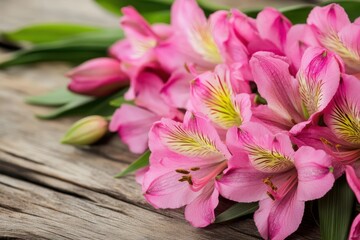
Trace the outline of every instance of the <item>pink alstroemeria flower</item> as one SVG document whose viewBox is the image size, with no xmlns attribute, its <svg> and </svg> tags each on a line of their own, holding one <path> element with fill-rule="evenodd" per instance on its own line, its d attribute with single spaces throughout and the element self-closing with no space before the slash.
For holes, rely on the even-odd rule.
<svg viewBox="0 0 360 240">
<path fill-rule="evenodd" d="M 110 131 L 118 133 L 122 141 L 128 145 L 130 150 L 135 153 L 142 153 L 147 149 L 148 137 L 148 133 L 153 123 L 159 120 L 163 117 L 166 117 L 171 119 L 182 120 L 184 114 L 177 109 L 177 108 L 170 105 L 164 100 L 161 92 L 165 86 L 164 79 L 169 78 L 166 73 L 162 73 L 160 69 L 145 68 L 138 73 L 133 83 L 132 88 L 134 95 L 133 99 L 135 106 L 124 104 L 115 112 L 111 120 L 110 127 Z"/>
<path fill-rule="evenodd" d="M 300 133 L 294 136 L 295 143 L 299 145 L 309 145 L 315 148 L 322 149 L 333 156 L 336 162 L 340 163 L 340 167 L 345 165 L 359 163 L 360 157 L 360 97 L 359 93 L 360 85 L 360 81 L 354 76 L 343 74 L 338 90 L 332 101 L 324 111 L 324 121 L 327 126 L 308 126 Z"/>
<path fill-rule="evenodd" d="M 352 166 L 347 166 L 346 169 L 346 175 L 347 181 L 350 187 L 353 191 L 354 192 L 358 202 L 360 203 L 360 180 L 355 172 L 354 168 L 350 167 Z M 356 218 L 353 221 L 349 235 L 349 240 L 356 240 L 360 239 L 360 214 L 358 214 Z"/>
<path fill-rule="evenodd" d="M 360 25 L 357 23 L 351 23 L 345 10 L 339 4 L 331 4 L 324 7 L 315 7 L 308 16 L 307 22 L 314 30 L 317 34 L 319 40 L 323 46 L 339 55 L 345 62 L 347 73 L 360 73 L 360 47 L 359 43 L 360 39 Z"/>
<path fill-rule="evenodd" d="M 321 198 L 330 190 L 334 182 L 334 177 L 332 173 L 331 157 L 321 150 L 316 150 L 310 147 L 300 147 L 297 151 L 293 150 L 292 142 L 286 132 L 274 134 L 268 129 L 257 123 L 249 123 L 237 128 L 233 128 L 229 130 L 227 138 L 227 145 L 233 156 L 229 161 L 229 167 L 218 182 L 218 188 L 221 195 L 229 199 L 240 202 L 252 202 L 259 201 L 260 206 L 254 216 L 255 223 L 263 239 L 283 240 L 296 230 L 300 224 L 304 213 L 305 201 Z"/>
<path fill-rule="evenodd" d="M 273 8 L 264 8 L 258 15 L 256 19 L 256 26 L 258 31 L 259 39 L 253 39 L 248 47 L 250 52 L 254 53 L 258 51 L 270 51 L 280 55 L 284 55 L 284 48 L 286 40 L 287 34 L 292 24 L 284 15 L 277 10 Z"/>
<path fill-rule="evenodd" d="M 177 52 L 175 48 L 173 36 L 173 31 L 170 25 L 162 24 L 154 24 L 152 27 L 134 8 L 129 6 L 121 9 L 123 14 L 123 16 L 120 21 L 121 27 L 125 34 L 125 39 L 114 44 L 110 49 L 110 54 L 119 59 L 123 62 L 123 69 L 125 72 L 134 70 L 132 68 L 142 67 L 142 66 L 154 61 L 160 63 L 161 67 L 169 71 L 175 70 L 178 67 L 183 65 L 183 61 L 181 57 Z M 178 58 L 169 58 L 165 56 L 178 54 Z"/>
<path fill-rule="evenodd" d="M 225 11 L 217 11 L 210 15 L 209 19 L 207 19 L 202 9 L 197 4 L 195 0 L 176 0 L 173 5 L 171 11 L 171 24 L 176 32 L 178 45 L 182 55 L 186 56 L 187 63 L 196 65 L 198 70 L 211 70 L 216 64 L 223 63 L 243 62 L 245 64 L 248 60 L 248 54 L 247 49 L 236 35 L 232 26 L 229 20 L 229 12 Z"/>
<path fill-rule="evenodd" d="M 226 130 L 235 126 L 239 126 L 244 123 L 249 122 L 252 114 L 251 111 L 251 102 L 249 93 L 251 92 L 248 82 L 247 82 L 242 79 L 237 79 L 232 76 L 229 68 L 225 65 L 217 65 L 213 72 L 206 72 L 198 76 L 191 84 L 191 92 L 190 97 L 191 105 L 195 110 L 196 112 L 200 112 L 209 118 L 218 128 Z"/>
<path fill-rule="evenodd" d="M 143 179 L 143 193 L 148 202 L 156 208 L 179 208 L 186 205 L 185 212 L 185 217 L 194 227 L 205 227 L 214 221 L 215 217 L 214 210 L 218 204 L 217 176 L 220 175 L 227 166 L 227 160 L 231 156 L 225 145 L 221 140 L 217 132 L 208 119 L 202 116 L 188 112 L 186 115 L 183 123 L 173 121 L 165 118 L 154 124 L 149 134 L 149 147 L 151 151 L 149 171 L 145 175 Z"/>
<path fill-rule="evenodd" d="M 126 74 L 121 71 L 120 67 L 120 63 L 118 60 L 111 58 L 97 58 L 85 62 L 70 71 L 67 75 L 71 80 L 68 86 L 69 90 L 73 92 L 86 95 L 99 97 L 107 95 L 129 84 L 129 79 Z"/>
<path fill-rule="evenodd" d="M 301 61 L 301 65 L 295 79 L 289 72 L 289 64 L 284 57 L 281 57 L 269 52 L 259 52 L 254 54 L 250 62 L 255 82 L 257 85 L 260 95 L 266 99 L 268 104 L 259 106 L 253 110 L 254 116 L 270 126 L 277 129 L 290 130 L 294 133 L 299 132 L 306 125 L 320 112 L 328 105 L 337 90 L 340 78 L 340 70 L 339 61 L 334 54 L 322 48 L 315 48 L 311 47 L 306 50 Z"/>
</svg>

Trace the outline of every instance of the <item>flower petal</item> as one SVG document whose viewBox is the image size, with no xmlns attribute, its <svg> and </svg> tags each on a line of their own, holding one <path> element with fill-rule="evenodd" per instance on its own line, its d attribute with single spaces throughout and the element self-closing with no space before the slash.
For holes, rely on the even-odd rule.
<svg viewBox="0 0 360 240">
<path fill-rule="evenodd" d="M 321 46 L 317 39 L 317 37 L 313 30 L 309 25 L 303 24 L 298 24 L 293 26 L 292 26 L 290 30 L 288 31 L 287 38 L 285 46 L 285 50 L 286 56 L 290 59 L 292 63 L 295 68 L 295 73 L 300 68 L 301 60 L 304 53 L 307 48 L 313 46 Z"/>
<path fill-rule="evenodd" d="M 217 206 L 219 202 L 219 193 L 215 186 L 213 181 L 208 183 L 206 187 L 202 190 L 201 194 L 189 204 L 185 207 L 185 218 L 190 222 L 192 226 L 197 227 L 205 227 L 212 223 L 215 219 L 215 215 L 214 210 Z"/>
<path fill-rule="evenodd" d="M 304 201 L 312 200 L 320 198 L 324 196 L 332 187 L 335 180 L 333 173 L 332 175 L 333 167 L 331 166 L 332 162 L 332 158 L 323 151 L 321 150 L 316 150 L 310 147 L 305 146 L 299 148 L 296 152 L 294 156 L 296 169 L 298 174 L 298 179 L 297 196 L 299 200 Z"/>
<path fill-rule="evenodd" d="M 208 117 L 220 128 L 227 129 L 233 126 L 240 126 L 244 121 L 248 121 L 251 117 L 251 112 L 250 110 L 251 104 L 249 95 L 243 94 L 235 97 L 232 87 L 230 77 L 230 70 L 224 65 L 218 65 L 216 68 L 214 73 L 208 72 L 199 75 L 197 79 L 195 79 L 191 85 L 191 101 L 194 108 Z"/>
<path fill-rule="evenodd" d="M 333 101 L 329 106 L 324 113 L 324 120 L 327 125 L 338 138 L 345 141 L 350 145 L 359 148 L 360 144 L 360 97 L 359 93 L 360 85 L 360 81 L 356 77 L 349 75 L 343 74 L 342 79 L 338 91 L 334 97 Z"/>
<path fill-rule="evenodd" d="M 349 185 L 355 194 L 355 195 L 357 199 L 359 203 L 360 201 L 360 180 L 358 176 L 357 176 L 353 167 L 349 165 L 347 166 L 346 167 L 346 175 L 347 181 Z"/>
<path fill-rule="evenodd" d="M 192 51 L 194 51 L 201 56 L 203 60 L 212 63 L 219 63 L 222 61 L 220 53 L 218 48 L 212 35 L 210 23 L 209 25 L 203 11 L 197 4 L 195 0 L 176 0 L 172 6 L 171 15 L 171 22 L 174 27 L 185 34 L 187 40 L 190 44 L 192 48 Z"/>
<path fill-rule="evenodd" d="M 349 235 L 349 240 L 356 240 L 360 239 L 360 213 L 354 220 L 352 224 L 351 229 Z"/>
<path fill-rule="evenodd" d="M 150 168 L 144 177 L 143 182 L 143 188 L 144 196 L 148 202 L 152 204 L 155 208 L 178 208 L 190 203 L 192 201 L 201 193 L 199 192 L 195 192 L 191 190 L 190 185 L 186 182 L 178 181 L 182 177 L 173 169 L 160 166 L 156 165 L 157 166 L 150 166 Z"/>
<path fill-rule="evenodd" d="M 335 94 L 339 84 L 340 78 L 340 69 L 338 60 L 334 54 L 322 48 L 311 47 L 306 50 L 303 56 L 300 69 L 297 75 L 297 78 L 299 82 L 299 87 L 303 110 L 306 119 L 308 118 L 313 114 L 323 110 L 327 105 Z"/>
<path fill-rule="evenodd" d="M 187 113 L 183 124 L 169 119 L 163 119 L 152 127 L 149 136 L 150 139 L 149 146 L 152 153 L 151 158 L 151 162 L 158 162 L 162 164 L 173 164 L 178 162 L 194 167 L 199 167 L 193 165 L 206 164 L 210 164 L 211 161 L 216 162 L 222 161 L 229 158 L 231 156 L 226 147 L 221 141 L 220 138 L 215 129 L 207 119 L 197 114 Z"/>
<path fill-rule="evenodd" d="M 154 122 L 160 120 L 160 117 L 153 113 L 144 109 L 135 106 L 124 104 L 114 113 L 109 127 L 110 131 L 118 133 L 122 141 L 129 146 L 130 151 L 136 153 L 143 153 L 148 147 L 148 134 L 151 127 Z"/>
<path fill-rule="evenodd" d="M 305 203 L 297 199 L 297 193 L 295 189 L 290 192 L 283 198 L 279 200 L 274 201 L 270 198 L 263 200 L 259 202 L 259 209 L 255 212 L 254 217 L 255 223 L 261 235 L 265 239 L 280 240 L 285 239 L 291 234 L 296 231 L 300 224 L 304 213 Z"/>
<path fill-rule="evenodd" d="M 260 35 L 262 39 L 268 40 L 272 42 L 276 45 L 278 49 L 282 50 L 285 44 L 286 38 L 287 33 L 291 26 L 291 22 L 282 14 L 277 10 L 273 8 L 266 8 L 260 12 L 257 16 L 256 21 L 258 30 Z"/>
<path fill-rule="evenodd" d="M 360 46 L 359 42 L 360 40 L 360 25 L 355 23 L 344 26 L 338 34 L 339 38 L 341 44 L 335 46 L 331 49 L 339 55 L 344 61 L 346 65 L 348 73 L 360 73 Z"/>
<path fill-rule="evenodd" d="M 284 172 L 294 167 L 293 162 L 292 156 L 294 152 L 292 148 L 292 144 L 288 135 L 283 133 L 281 133 L 274 135 L 271 133 L 264 127 L 259 124 L 249 123 L 244 125 L 238 133 L 239 144 L 244 152 L 248 153 L 248 157 L 253 167 L 259 171 L 267 173 L 277 173 Z"/>
<path fill-rule="evenodd" d="M 310 13 L 307 20 L 307 24 L 316 28 L 316 29 L 320 34 L 329 36 L 335 34 L 341 30 L 346 25 L 350 24 L 350 21 L 344 9 L 340 5 L 336 4 L 330 4 L 323 7 L 315 7 Z"/>
<path fill-rule="evenodd" d="M 250 61 L 255 83 L 257 84 L 258 90 L 261 96 L 267 100 L 269 108 L 279 115 L 291 125 L 297 122 L 301 122 L 304 118 L 298 113 L 301 112 L 299 101 L 298 83 L 290 74 L 289 69 L 289 65 L 284 58 L 269 52 L 258 52 L 253 55 Z"/>
</svg>

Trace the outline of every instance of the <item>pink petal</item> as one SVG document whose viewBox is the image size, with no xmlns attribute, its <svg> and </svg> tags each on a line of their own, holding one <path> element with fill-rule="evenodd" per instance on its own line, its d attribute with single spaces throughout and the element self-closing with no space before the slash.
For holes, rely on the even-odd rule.
<svg viewBox="0 0 360 240">
<path fill-rule="evenodd" d="M 356 240 L 360 239 L 360 213 L 354 220 L 352 224 L 351 229 L 349 235 L 349 240 Z"/>
<path fill-rule="evenodd" d="M 290 30 L 288 31 L 287 38 L 285 46 L 285 51 L 286 55 L 291 61 L 294 67 L 296 72 L 300 67 L 302 57 L 306 49 L 311 46 L 321 46 L 317 39 L 316 35 L 311 27 L 305 24 L 298 24 L 293 26 L 292 26 Z"/>
<path fill-rule="evenodd" d="M 353 167 L 349 165 L 347 166 L 346 167 L 346 175 L 347 181 L 349 185 L 355 194 L 358 201 L 359 203 L 360 201 L 360 180 L 358 176 L 357 176 Z"/>
<path fill-rule="evenodd" d="M 167 104 L 173 107 L 186 109 L 189 99 L 190 81 L 194 78 L 193 75 L 183 71 L 174 71 L 168 81 L 165 84 L 161 91 L 161 93 L 162 97 Z"/>
<path fill-rule="evenodd" d="M 331 165 L 332 163 L 332 158 L 323 151 L 321 150 L 316 150 L 310 147 L 305 146 L 300 148 L 296 152 L 294 157 L 295 159 L 295 165 L 297 170 L 298 176 L 298 181 L 297 196 L 299 200 L 305 201 L 317 199 L 323 197 L 332 187 L 335 180 L 332 173 L 333 169 Z"/>
<path fill-rule="evenodd" d="M 360 85 L 360 81 L 356 77 L 349 75 L 343 74 L 338 91 L 335 96 L 332 102 L 329 106 L 324 112 L 324 120 L 327 125 L 338 138 L 344 141 L 353 148 L 359 148 L 360 144 L 360 138 L 359 134 L 360 122 L 359 120 L 360 116 L 360 97 L 359 93 Z"/>
<path fill-rule="evenodd" d="M 333 97 L 338 87 L 340 79 L 340 69 L 338 59 L 333 53 L 322 48 L 311 47 L 306 50 L 303 56 L 300 69 L 297 75 L 304 114 L 306 118 L 315 113 L 322 111 L 327 105 Z"/>
<path fill-rule="evenodd" d="M 191 190 L 190 185 L 186 182 L 180 182 L 181 175 L 175 171 L 177 168 L 168 168 L 156 165 L 157 166 L 150 166 L 149 171 L 145 175 L 143 181 L 143 188 L 144 196 L 148 202 L 152 205 L 157 208 L 178 208 L 188 204 L 194 200 L 202 192 L 195 192 Z"/>
<path fill-rule="evenodd" d="M 294 189 L 286 195 L 280 200 L 273 201 L 273 200 L 269 198 L 265 200 L 259 201 L 259 209 L 255 212 L 254 217 L 255 223 L 261 235 L 264 239 L 281 240 L 285 239 L 291 234 L 297 230 L 301 222 L 304 213 L 305 203 L 297 199 L 297 193 Z"/>
<path fill-rule="evenodd" d="M 310 13 L 307 20 L 307 24 L 316 28 L 318 32 L 324 35 L 332 35 L 340 31 L 346 25 L 350 24 L 350 21 L 344 9 L 340 5 L 336 4 L 330 4 L 323 7 L 315 7 Z"/>
<path fill-rule="evenodd" d="M 252 168 L 244 166 L 244 167 L 241 166 L 236 168 L 237 167 L 230 168 L 226 172 L 221 178 L 218 182 L 218 188 L 221 195 L 226 198 L 234 201 L 243 202 L 253 202 L 261 200 L 266 198 L 267 185 L 265 185 L 263 181 L 270 174 L 262 173 Z M 234 165 L 235 164 L 239 165 L 244 161 L 240 161 L 239 155 L 234 155 L 234 157 L 230 159 L 230 164 Z M 233 163 L 238 161 L 240 163 Z"/>
<path fill-rule="evenodd" d="M 205 115 L 220 128 L 227 129 L 233 126 L 238 126 L 247 121 L 251 118 L 251 109 L 250 111 L 251 104 L 249 95 L 243 94 L 235 97 L 235 94 L 233 90 L 230 77 L 231 77 L 229 69 L 226 65 L 218 65 L 215 69 L 213 73 L 209 72 L 206 72 L 198 76 L 191 84 L 191 89 L 190 98 L 192 105 L 197 112 L 201 112 Z"/>
<path fill-rule="evenodd" d="M 214 182 L 211 182 L 204 188 L 199 196 L 186 206 L 185 211 L 185 218 L 190 222 L 192 226 L 197 227 L 205 227 L 212 223 L 215 219 L 215 215 L 214 210 L 217 206 L 219 202 L 219 194 L 218 190 L 214 187 Z"/>
<path fill-rule="evenodd" d="M 221 62 L 221 56 L 218 48 L 212 35 L 211 30 L 211 25 L 208 23 L 204 13 L 200 7 L 197 4 L 195 0 L 176 0 L 172 6 L 171 13 L 171 23 L 177 31 L 183 35 L 179 38 L 185 37 L 185 41 L 180 43 L 183 45 L 179 47 L 183 49 L 183 53 L 187 49 L 187 53 L 192 59 L 196 60 L 195 62 L 201 66 L 209 67 L 213 64 Z"/>
<path fill-rule="evenodd" d="M 188 113 L 183 124 L 169 119 L 163 119 L 152 127 L 149 136 L 150 139 L 149 146 L 152 153 L 150 160 L 154 164 L 159 163 L 164 165 L 183 164 L 189 167 L 199 167 L 200 165 L 209 164 L 227 159 L 231 156 L 226 147 L 221 141 L 220 138 L 215 129 L 208 120 L 199 114 L 195 115 Z M 192 158 L 192 162 L 188 160 Z"/>
<path fill-rule="evenodd" d="M 236 35 L 242 42 L 245 46 L 246 46 L 255 39 L 259 37 L 258 35 L 258 31 L 256 25 L 256 21 L 236 9 L 231 9 L 231 14 L 230 21 L 234 29 L 234 31 Z"/>
<path fill-rule="evenodd" d="M 129 146 L 130 151 L 137 153 L 143 153 L 148 147 L 148 133 L 153 123 L 159 120 L 161 118 L 153 113 L 144 109 L 134 106 L 126 104 L 123 104 L 114 114 L 110 123 L 109 129 L 113 132 L 118 132 L 119 135 L 122 141 Z"/>
<path fill-rule="evenodd" d="M 254 54 L 250 61 L 255 83 L 257 84 L 258 90 L 261 96 L 267 100 L 269 108 L 275 112 L 285 120 L 291 123 L 301 122 L 303 118 L 299 113 L 300 109 L 298 87 L 298 82 L 289 74 L 289 65 L 284 58 L 269 52 L 259 52 Z"/>
<path fill-rule="evenodd" d="M 343 27 L 338 34 L 340 40 L 342 44 L 335 49 L 331 49 L 333 50 L 343 59 L 346 65 L 348 74 L 349 73 L 359 73 L 360 71 L 360 43 L 359 45 L 360 37 L 360 24 L 350 24 L 348 25 Z"/>
<path fill-rule="evenodd" d="M 272 8 L 266 8 L 260 12 L 257 16 L 256 21 L 258 30 L 260 35 L 262 39 L 268 40 L 272 42 L 276 45 L 278 49 L 282 50 L 286 41 L 286 37 L 287 33 L 291 26 L 291 22 L 283 15 L 277 10 Z"/>
<path fill-rule="evenodd" d="M 156 41 L 157 36 L 156 35 L 153 31 L 150 26 L 146 21 L 139 13 L 136 9 L 130 6 L 128 7 L 124 7 L 121 9 L 123 14 L 123 17 L 122 17 L 120 22 L 121 26 L 125 33 L 127 38 L 132 42 L 137 41 L 141 41 L 145 42 L 150 41 Z"/>
</svg>

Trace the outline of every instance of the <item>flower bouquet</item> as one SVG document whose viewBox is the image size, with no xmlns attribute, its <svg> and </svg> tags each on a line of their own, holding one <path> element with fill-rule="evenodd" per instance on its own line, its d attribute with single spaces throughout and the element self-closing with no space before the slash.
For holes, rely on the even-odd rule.
<svg viewBox="0 0 360 240">
<path fill-rule="evenodd" d="M 254 213 L 254 221 L 263 239 L 284 239 L 296 231 L 302 220 L 306 202 L 316 203 L 311 208 L 318 209 L 317 217 L 323 239 L 360 239 L 360 217 L 355 217 L 356 205 L 360 200 L 360 21 L 358 14 L 360 1 L 341 1 L 337 3 L 324 3 L 320 6 L 307 5 L 281 10 L 271 8 L 243 13 L 237 9 L 217 10 L 215 6 L 203 4 L 205 13 L 194 0 L 175 0 L 171 7 L 170 24 L 147 22 L 167 21 L 168 13 L 162 9 L 169 1 L 154 1 L 152 6 L 164 14 L 156 14 L 143 10 L 143 17 L 133 6 L 123 6 L 120 23 L 123 33 L 107 30 L 74 28 L 85 32 L 74 37 L 69 30 L 61 41 L 48 40 L 27 50 L 22 50 L 11 59 L 0 64 L 2 68 L 15 65 L 42 61 L 59 60 L 73 62 L 88 60 L 66 74 L 71 80 L 67 87 L 42 96 L 31 97 L 28 102 L 33 104 L 62 106 L 53 112 L 39 117 L 49 119 L 71 114 L 86 116 L 71 127 L 62 140 L 64 144 L 81 145 L 93 144 L 110 131 L 118 134 L 122 142 L 126 144 L 132 153 L 144 154 L 116 177 L 121 177 L 136 171 L 136 181 L 141 184 L 144 197 L 155 208 L 185 208 L 185 219 L 195 227 L 205 227 L 215 222 L 221 222 Z M 12 41 L 31 40 L 24 38 L 24 31 L 44 31 L 45 26 L 6 34 L 7 39 Z M 214 211 L 224 197 L 237 203 L 216 217 Z M 110 9 L 109 1 L 98 1 Z M 145 1 L 133 2 L 140 8 Z M 109 47 L 107 57 L 103 49 Z"/>
</svg>

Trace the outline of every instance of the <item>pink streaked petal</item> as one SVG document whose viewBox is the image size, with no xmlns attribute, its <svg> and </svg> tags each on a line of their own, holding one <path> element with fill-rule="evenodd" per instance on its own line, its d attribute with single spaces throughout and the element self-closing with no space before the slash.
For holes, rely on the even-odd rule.
<svg viewBox="0 0 360 240">
<path fill-rule="evenodd" d="M 225 62 L 229 64 L 236 62 L 240 62 L 244 63 L 248 62 L 248 51 L 246 47 L 236 35 L 236 34 L 231 27 L 229 20 L 229 11 L 217 11 L 210 16 L 209 21 L 210 26 L 212 35 L 216 44 L 220 51 L 220 53 Z"/>
<path fill-rule="evenodd" d="M 291 22 L 283 15 L 277 10 L 273 8 L 266 8 L 260 12 L 257 16 L 256 21 L 258 30 L 260 35 L 262 39 L 268 40 L 272 42 L 276 45 L 278 49 L 282 50 L 286 41 L 286 37 L 287 33 L 291 26 Z"/>
<path fill-rule="evenodd" d="M 353 167 L 349 165 L 347 166 L 346 167 L 346 175 L 347 181 L 349 185 L 355 194 L 356 197 L 358 202 L 360 202 L 360 180 L 355 171 Z"/>
<path fill-rule="evenodd" d="M 315 7 L 310 13 L 307 20 L 308 25 L 316 27 L 318 32 L 324 35 L 331 35 L 340 31 L 346 25 L 350 24 L 350 21 L 344 9 L 340 5 L 336 4 L 330 4 L 323 7 Z"/>
<path fill-rule="evenodd" d="M 349 235 L 349 240 L 356 240 L 360 239 L 360 214 L 358 214 L 356 218 L 354 220 L 352 224 L 351 229 Z"/>
<path fill-rule="evenodd" d="M 305 24 L 298 24 L 293 26 L 292 26 L 287 35 L 287 40 L 285 46 L 285 52 L 288 57 L 291 61 L 294 67 L 296 72 L 300 68 L 301 60 L 302 57 L 306 49 L 311 46 L 320 46 L 320 44 L 317 39 L 316 35 L 311 27 Z"/>
<path fill-rule="evenodd" d="M 356 24 L 354 23 L 355 24 L 350 24 L 346 26 L 344 26 L 338 34 L 341 43 L 342 43 L 337 49 L 333 49 L 344 61 L 347 68 L 348 69 L 346 69 L 348 73 L 359 73 L 360 71 L 360 43 L 359 45 L 360 37 L 360 24 Z"/>
<path fill-rule="evenodd" d="M 114 114 L 110 123 L 109 129 L 113 132 L 117 132 L 124 143 L 128 145 L 130 150 L 135 153 L 143 153 L 148 147 L 148 133 L 153 123 L 159 120 L 161 118 L 153 113 L 144 109 L 134 106 L 126 104 L 123 104 Z"/>
<path fill-rule="evenodd" d="M 192 226 L 197 227 L 205 227 L 212 223 L 215 219 L 215 215 L 214 210 L 217 206 L 219 202 L 219 193 L 214 184 L 214 182 L 210 182 L 202 191 L 200 195 L 194 200 L 189 204 L 185 207 L 185 218 L 190 222 Z"/>
<path fill-rule="evenodd" d="M 291 129 L 294 123 L 283 118 L 275 112 L 272 110 L 266 105 L 260 105 L 252 108 L 253 116 L 253 121 L 258 122 L 264 125 L 266 125 L 267 128 L 271 129 L 272 132 L 276 132 L 280 131 L 289 130 Z"/>
<path fill-rule="evenodd" d="M 298 151 L 297 150 L 294 157 L 295 159 L 295 165 L 297 170 L 298 176 L 298 180 L 297 195 L 299 200 L 304 201 L 318 199 L 324 196 L 332 187 L 335 180 L 334 176 L 332 173 L 333 169 L 332 164 L 332 158 L 323 151 L 321 150 L 316 150 L 310 147 L 304 146 L 305 147 L 300 147 Z"/>
<path fill-rule="evenodd" d="M 275 135 L 263 126 L 257 123 L 249 122 L 240 128 L 241 131 L 238 131 L 239 146 L 247 153 L 251 163 L 253 167 L 259 171 L 266 173 L 277 173 L 284 172 L 294 167 L 293 162 L 292 156 L 294 152 L 292 148 L 292 144 L 289 137 L 286 133 L 279 133 Z"/>
<path fill-rule="evenodd" d="M 349 146 L 353 146 L 353 148 L 359 148 L 360 144 L 360 97 L 359 93 L 360 85 L 360 81 L 356 77 L 349 75 L 343 74 L 338 91 L 335 96 L 332 102 L 329 106 L 324 112 L 324 120 L 327 125 L 338 138 L 342 140 L 347 142 Z"/>
<path fill-rule="evenodd" d="M 161 91 L 164 86 L 164 84 L 162 80 L 158 74 L 148 71 L 140 72 L 136 79 L 135 96 L 135 101 L 136 105 L 146 108 L 154 112 L 160 116 L 163 116 L 173 118 L 177 115 L 177 110 L 172 108 L 167 104 L 166 104 L 161 95 Z"/>
<path fill-rule="evenodd" d="M 255 223 L 261 235 L 264 239 L 281 240 L 285 239 L 291 234 L 297 230 L 301 222 L 304 213 L 305 203 L 297 199 L 297 193 L 295 189 L 288 193 L 285 197 L 279 200 L 274 201 L 270 198 L 260 201 L 259 205 L 259 209 L 255 212 L 254 217 Z"/>
<path fill-rule="evenodd" d="M 299 100 L 298 83 L 291 75 L 289 71 L 289 65 L 286 61 L 286 59 L 269 52 L 258 52 L 253 55 L 250 61 L 255 83 L 257 84 L 258 90 L 261 96 L 267 100 L 269 108 L 275 112 L 285 120 L 293 123 L 300 122 L 304 119 L 299 113 L 301 106 L 299 106 Z"/>
<path fill-rule="evenodd" d="M 199 197 L 200 192 L 195 192 L 191 190 L 190 185 L 186 182 L 180 182 L 181 175 L 174 170 L 176 169 L 161 167 L 163 166 L 150 166 L 150 168 L 144 177 L 143 182 L 143 188 L 144 196 L 148 202 L 152 205 L 157 208 L 178 208 L 188 204 L 194 200 L 198 195 Z"/>
<path fill-rule="evenodd" d="M 168 165 L 175 164 L 185 164 L 191 167 L 200 167 L 197 165 L 210 164 L 211 161 L 216 162 L 222 161 L 229 158 L 231 156 L 226 147 L 221 141 L 215 129 L 207 119 L 201 116 L 188 113 L 183 123 L 176 122 L 169 119 L 162 119 L 162 121 L 155 124 L 149 134 L 149 146 L 152 153 L 151 162 Z"/>
<path fill-rule="evenodd" d="M 234 32 L 238 38 L 242 41 L 242 43 L 246 46 L 255 39 L 259 37 L 255 19 L 249 17 L 245 14 L 236 9 L 231 9 L 231 14 L 230 21 L 234 29 Z"/>
<path fill-rule="evenodd" d="M 190 99 L 195 110 L 204 114 L 208 117 L 220 128 L 227 129 L 233 126 L 240 126 L 244 120 L 241 110 L 245 111 L 246 120 L 250 118 L 249 114 L 251 105 L 249 96 L 242 95 L 236 98 L 232 88 L 230 77 L 231 77 L 229 69 L 226 65 L 218 65 L 213 72 L 207 72 L 200 75 L 192 82 L 191 87 Z"/>
<path fill-rule="evenodd" d="M 214 64 L 221 62 L 221 56 L 219 50 L 216 45 L 215 41 L 211 33 L 211 27 L 207 20 L 205 15 L 201 8 L 197 4 L 195 0 L 176 0 L 172 6 L 171 13 L 171 24 L 177 29 L 183 33 L 186 37 L 186 41 L 191 45 L 192 51 L 197 53 L 203 61 Z"/>
<path fill-rule="evenodd" d="M 225 174 L 221 178 L 218 182 L 218 188 L 221 195 L 226 198 L 234 201 L 243 202 L 253 202 L 261 200 L 266 198 L 267 185 L 265 185 L 263 181 L 269 174 L 260 172 L 256 170 L 251 167 L 241 166 L 233 167 L 227 170 Z M 237 165 L 241 165 L 242 162 L 246 161 L 246 155 L 241 156 L 239 153 L 232 158 L 229 162 L 232 166 Z M 244 158 L 239 160 L 239 157 Z"/>
<path fill-rule="evenodd" d="M 309 118 L 313 114 L 322 111 L 328 104 L 336 92 L 340 81 L 340 70 L 338 58 L 333 53 L 322 48 L 314 47 L 310 47 L 305 52 L 302 59 L 300 69 L 297 75 L 297 78 L 299 82 L 299 89 L 305 118 Z"/>
<path fill-rule="evenodd" d="M 189 97 L 190 81 L 194 78 L 193 75 L 188 73 L 189 72 L 181 71 L 177 71 L 173 72 L 169 79 L 165 84 L 161 91 L 161 94 L 165 102 L 169 105 L 173 107 L 186 109 L 189 99 Z"/>
<path fill-rule="evenodd" d="M 130 6 L 126 7 L 123 7 L 121 10 L 123 14 L 123 16 L 120 21 L 121 26 L 125 33 L 127 38 L 132 42 L 141 41 L 147 42 L 145 41 L 155 41 L 155 45 L 156 43 L 157 37 L 147 22 L 139 13 L 136 9 Z"/>
</svg>

